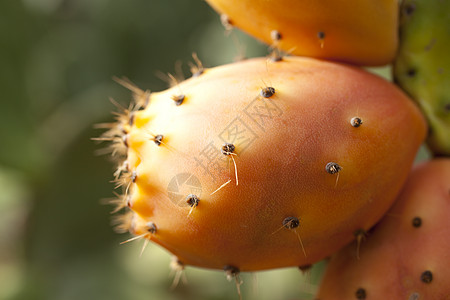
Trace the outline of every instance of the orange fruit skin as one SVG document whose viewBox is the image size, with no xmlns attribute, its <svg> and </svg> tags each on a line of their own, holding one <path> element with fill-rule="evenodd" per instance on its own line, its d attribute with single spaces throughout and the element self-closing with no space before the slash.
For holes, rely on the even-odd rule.
<svg viewBox="0 0 450 300">
<path fill-rule="evenodd" d="M 393 61 L 398 45 L 398 0 L 316 1 L 302 0 L 208 0 L 206 1 L 218 12 L 227 16 L 231 24 L 239 28 L 258 39 L 270 45 L 274 45 L 292 54 L 368 66 L 384 65 Z M 280 33 L 281 39 L 275 44 L 271 34 L 275 30 Z"/>
<path fill-rule="evenodd" d="M 133 214 L 130 231 L 136 235 L 146 234 L 146 223 L 155 222 L 158 232 L 145 236 L 176 255 L 182 263 L 207 268 L 220 269 L 229 264 L 244 272 L 310 264 L 326 257 L 352 240 L 356 229 L 367 229 L 380 219 L 393 202 L 405 180 L 426 131 L 424 119 L 414 104 L 396 87 L 383 79 L 357 68 L 308 58 L 288 57 L 280 62 L 271 62 L 263 57 L 205 70 L 202 75 L 187 80 L 168 90 L 152 94 L 147 107 L 134 113 L 132 126 L 127 136 L 129 172 L 134 172 L 136 179 L 128 184 L 129 206 Z M 192 175 L 202 186 L 195 191 L 178 189 L 182 200 L 172 198 L 174 178 L 183 173 Z M 288 217 L 300 218 L 300 226 L 294 230 L 283 227 L 283 220 Z M 201 201 L 194 209 L 186 205 L 186 196 L 195 192 Z M 330 162 L 337 162 L 343 169 L 337 174 L 329 174 L 324 167 Z M 225 142 L 236 146 L 233 155 L 225 156 L 220 149 Z M 212 145 L 215 158 L 205 169 L 205 153 Z M 276 90 L 270 98 L 261 97 L 260 91 L 269 86 Z M 356 115 L 364 121 L 357 129 L 349 122 Z M 172 99 L 181 93 L 186 97 L 178 107 Z M 165 136 L 158 147 L 152 137 L 159 134 Z M 237 166 L 237 179 L 232 158 Z"/>
<path fill-rule="evenodd" d="M 394 206 L 361 245 L 360 261 L 355 258 L 355 246 L 351 245 L 338 252 L 331 260 L 328 266 L 319 291 L 317 298 L 322 300 L 355 299 L 355 291 L 359 288 L 365 288 L 368 299 L 450 299 L 449 275 L 450 255 L 450 159 L 443 158 L 423 163 L 414 169 Z M 430 271 L 432 275 L 432 281 L 427 283 L 420 279 L 424 271 Z M 417 227 L 413 226 L 412 222 L 415 217 L 420 217 L 421 225 Z"/>
</svg>

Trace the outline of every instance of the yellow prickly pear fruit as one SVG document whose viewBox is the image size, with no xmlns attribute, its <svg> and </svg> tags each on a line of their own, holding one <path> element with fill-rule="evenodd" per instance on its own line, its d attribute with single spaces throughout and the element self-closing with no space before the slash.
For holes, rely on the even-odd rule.
<svg viewBox="0 0 450 300">
<path fill-rule="evenodd" d="M 222 20 L 229 28 L 235 26 L 270 45 L 296 55 L 305 56 L 369 66 L 382 65 L 392 62 L 395 56 L 398 43 L 398 17 L 399 5 L 397 0 L 374 0 L 362 1 L 358 0 L 336 1 L 280 0 L 206 0 L 210 5 L 222 15 Z"/>
<path fill-rule="evenodd" d="M 127 154 L 116 174 L 124 192 L 120 205 L 130 212 L 124 214 L 122 227 L 135 235 L 159 244 L 177 256 L 181 264 L 224 270 L 233 275 L 240 271 L 251 271 L 311 264 L 329 255 L 354 239 L 354 233 L 368 230 L 390 207 L 406 178 L 418 148 L 425 136 L 426 126 L 418 109 L 402 92 L 389 82 L 358 68 L 308 58 L 288 57 L 276 62 L 258 58 L 205 70 L 201 73 L 162 92 L 149 94 L 134 88 L 138 109 L 125 112 L 118 125 L 104 135 L 116 141 L 115 145 Z"/>
</svg>

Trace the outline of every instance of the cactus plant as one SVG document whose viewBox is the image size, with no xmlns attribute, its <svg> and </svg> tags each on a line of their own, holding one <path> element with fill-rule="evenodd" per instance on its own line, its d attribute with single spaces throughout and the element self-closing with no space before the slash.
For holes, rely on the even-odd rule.
<svg viewBox="0 0 450 300">
<path fill-rule="evenodd" d="M 435 155 L 450 155 L 450 85 L 450 60 L 448 55 L 450 38 L 450 1 L 445 1 L 404 0 L 402 4 L 401 11 L 400 36 L 400 43 L 399 52 L 394 65 L 395 82 L 400 86 L 417 102 L 425 115 L 430 126 L 430 131 L 427 141 L 429 147 Z"/>
<path fill-rule="evenodd" d="M 450 299 L 450 289 L 447 276 L 450 263 L 450 219 L 447 214 L 450 209 L 450 159 L 443 158 L 423 163 L 415 168 L 411 174 L 398 200 L 381 222 L 371 231 L 368 239 L 361 247 L 360 260 L 356 258 L 354 245 L 350 245 L 332 257 L 317 296 L 319 300 L 353 299 Z"/>
<path fill-rule="evenodd" d="M 292 54 L 340 61 L 360 65 L 383 65 L 389 63 L 394 59 L 397 47 L 398 0 L 360 1 L 329 1 L 281 0 L 240 0 L 236 1 L 224 0 L 206 0 L 210 5 L 222 15 L 222 20 L 228 28 L 235 26 L 247 32 L 270 45 L 277 47 Z"/>
<path fill-rule="evenodd" d="M 221 19 L 227 30 L 238 27 L 271 45 L 273 52 L 271 58 L 257 58 L 205 70 L 199 61 L 190 79 L 178 83 L 173 77 L 172 87 L 165 91 L 154 93 L 142 90 L 126 80 L 117 80 L 133 92 L 134 102 L 117 116 L 117 120 L 100 139 L 112 141 L 111 151 L 118 159 L 118 167 L 114 174 L 117 188 L 123 191 L 113 202 L 121 213 L 116 219 L 118 230 L 134 235 L 125 242 L 144 239 L 144 248 L 150 240 L 175 255 L 171 265 L 177 272 L 175 282 L 180 278 L 180 273 L 187 265 L 224 271 L 229 279 L 235 279 L 239 294 L 240 272 L 256 271 L 295 266 L 303 270 L 354 241 L 333 259 L 318 296 L 320 300 L 354 297 L 361 299 L 379 294 L 378 298 L 409 296 L 409 300 L 432 295 L 447 295 L 443 281 L 437 281 L 437 291 L 430 292 L 417 286 L 418 281 L 429 285 L 438 269 L 434 257 L 422 270 L 419 277 L 402 276 L 415 271 L 413 264 L 401 265 L 387 279 L 397 287 L 389 296 L 383 294 L 385 287 L 372 291 L 387 264 L 399 258 L 389 245 L 394 235 L 404 230 L 394 243 L 399 249 L 424 246 L 417 252 L 423 254 L 430 246 L 428 238 L 411 239 L 412 229 L 404 226 L 391 230 L 393 212 L 373 231 L 367 232 L 383 217 L 394 202 L 407 178 L 418 148 L 425 138 L 427 125 L 419 109 L 408 96 L 393 84 L 356 67 L 391 63 L 397 50 L 397 22 L 398 0 L 313 3 L 306 1 L 236 1 L 206 0 L 222 15 Z M 402 44 L 395 68 L 396 82 L 419 103 L 431 126 L 429 144 L 436 154 L 446 154 L 448 109 L 442 82 L 448 80 L 445 62 L 437 64 L 436 55 L 444 51 L 445 44 L 426 35 L 418 39 L 411 38 L 425 20 L 424 15 L 417 16 L 415 2 L 407 0 L 402 7 Z M 418 173 L 448 176 L 448 162 L 438 161 L 428 165 L 440 164 L 444 167 L 420 167 L 410 178 L 419 187 L 428 183 Z M 393 211 L 405 212 L 420 206 L 416 200 L 402 200 L 417 192 L 409 183 Z M 373 266 L 371 250 L 377 242 L 386 262 Z M 410 221 L 413 228 L 420 226 L 423 218 L 415 215 Z M 446 205 L 438 202 L 433 208 L 422 210 L 425 215 Z M 435 256 L 446 259 L 440 250 L 448 251 L 445 241 Z M 285 57 L 282 51 L 311 57 Z M 441 87 L 432 93 L 431 80 Z M 448 17 L 443 12 L 440 20 L 447 25 Z M 366 276 L 361 267 L 376 271 Z M 445 216 L 435 222 L 443 225 Z M 341 274 L 342 268 L 348 266 L 349 270 Z M 437 230 L 428 236 L 440 235 Z"/>
<path fill-rule="evenodd" d="M 124 195 L 118 199 L 119 208 L 129 210 L 121 218 L 120 229 L 129 231 L 138 238 L 148 239 L 164 247 L 177 256 L 178 264 L 225 270 L 230 277 L 242 272 L 311 264 L 329 255 L 372 226 L 389 208 L 406 179 L 416 152 L 425 135 L 426 126 L 420 113 L 413 103 L 391 83 L 357 68 L 313 59 L 290 57 L 275 62 L 260 58 L 204 70 L 192 78 L 180 83 L 165 91 L 151 94 L 124 82 L 133 91 L 136 102 L 134 108 L 126 109 L 103 138 L 112 140 L 114 152 L 127 153 L 116 172 L 117 186 L 123 186 Z"/>
</svg>

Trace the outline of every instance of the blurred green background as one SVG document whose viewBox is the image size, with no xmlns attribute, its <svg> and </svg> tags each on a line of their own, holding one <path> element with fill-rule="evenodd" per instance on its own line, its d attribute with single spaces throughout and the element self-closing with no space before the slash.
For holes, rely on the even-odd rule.
<svg viewBox="0 0 450 300">
<path fill-rule="evenodd" d="M 234 282 L 227 282 L 223 273 L 190 268 L 186 270 L 187 284 L 181 284 L 174 290 L 170 289 L 174 276 L 169 269 L 170 255 L 151 244 L 139 258 L 142 241 L 118 245 L 130 236 L 115 234 L 110 225 L 112 208 L 101 204 L 101 199 L 113 197 L 112 173 L 115 166 L 105 156 L 99 157 L 93 153 L 101 147 L 90 139 L 101 134 L 92 124 L 112 121 L 110 97 L 125 105 L 131 100 L 129 92 L 113 81 L 112 76 L 126 76 L 140 87 L 154 91 L 165 89 L 168 85 L 155 74 L 177 73 L 179 64 L 187 77 L 193 51 L 197 53 L 206 67 L 230 62 L 245 52 L 247 56 L 267 55 L 267 47 L 238 32 L 226 35 L 217 15 L 203 0 L 0 0 L 0 7 L 0 216 L 0 299 L 38 299 L 53 300 L 94 299 L 238 299 Z M 242 275 L 244 299 L 309 299 L 315 289 L 321 266 L 305 276 L 293 269 Z"/>
</svg>

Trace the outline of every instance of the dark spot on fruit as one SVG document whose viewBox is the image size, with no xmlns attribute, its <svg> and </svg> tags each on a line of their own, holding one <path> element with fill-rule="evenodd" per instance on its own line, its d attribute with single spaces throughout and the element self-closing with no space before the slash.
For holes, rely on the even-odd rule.
<svg viewBox="0 0 450 300">
<path fill-rule="evenodd" d="M 358 288 L 355 294 L 356 298 L 356 299 L 361 300 L 362 300 L 366 299 L 367 295 L 366 290 L 362 288 Z"/>
<path fill-rule="evenodd" d="M 361 118 L 357 117 L 353 117 L 350 122 L 351 122 L 351 125 L 356 128 L 361 126 L 363 122 Z"/>
<path fill-rule="evenodd" d="M 122 136 L 122 141 L 125 146 L 126 147 L 128 147 L 129 146 L 128 141 L 128 135 L 126 134 Z"/>
<path fill-rule="evenodd" d="M 414 69 L 410 68 L 412 69 L 408 69 L 406 74 L 407 74 L 408 77 L 413 77 L 415 76 L 417 72 L 416 69 Z"/>
<path fill-rule="evenodd" d="M 429 137 L 433 135 L 433 129 L 431 127 L 430 125 L 427 131 L 427 137 Z"/>
<path fill-rule="evenodd" d="M 127 129 L 123 126 L 125 124 L 119 123 L 117 126 L 117 127 L 122 133 L 122 134 L 126 135 L 128 133 Z"/>
<path fill-rule="evenodd" d="M 157 230 L 156 224 L 152 222 L 148 222 L 146 225 L 147 229 L 148 232 L 152 234 L 155 234 Z"/>
<path fill-rule="evenodd" d="M 222 154 L 227 155 L 231 155 L 235 150 L 235 146 L 233 144 L 229 143 L 225 143 L 225 145 L 224 143 L 221 150 Z"/>
<path fill-rule="evenodd" d="M 135 113 L 133 112 L 131 113 L 130 114 L 129 121 L 129 125 L 132 126 L 133 126 L 135 118 Z"/>
<path fill-rule="evenodd" d="M 450 111 L 450 103 L 448 103 L 444 105 L 444 109 L 448 114 Z"/>
<path fill-rule="evenodd" d="M 264 98 L 269 98 L 275 94 L 275 89 L 272 87 L 266 87 L 262 89 L 260 93 Z"/>
<path fill-rule="evenodd" d="M 223 267 L 223 269 L 229 277 L 230 276 L 237 276 L 240 272 L 239 268 L 235 267 L 236 266 L 227 265 Z"/>
<path fill-rule="evenodd" d="M 200 199 L 198 198 L 199 197 L 193 194 L 189 194 L 186 198 L 186 203 L 191 207 L 197 207 L 199 203 Z"/>
<path fill-rule="evenodd" d="M 179 271 L 183 271 L 185 267 L 185 265 L 178 257 L 174 256 L 173 258 L 172 256 L 172 261 L 170 262 L 170 266 L 172 270 Z"/>
<path fill-rule="evenodd" d="M 310 270 L 312 268 L 312 264 L 309 264 L 305 265 L 299 266 L 299 270 L 303 271 L 301 272 L 306 272 Z"/>
<path fill-rule="evenodd" d="M 282 223 L 285 228 L 290 229 L 294 229 L 298 227 L 299 227 L 300 223 L 299 219 L 295 217 L 288 217 L 284 219 Z"/>
<path fill-rule="evenodd" d="M 220 19 L 222 24 L 226 30 L 231 30 L 233 27 L 233 25 L 228 15 L 224 14 L 221 14 Z"/>
<path fill-rule="evenodd" d="M 332 162 L 328 162 L 330 163 L 327 163 L 325 168 L 328 173 L 331 174 L 335 174 L 339 172 L 342 168 L 339 164 Z"/>
<path fill-rule="evenodd" d="M 160 135 L 157 135 L 154 137 L 154 141 L 156 145 L 160 146 L 164 137 L 163 135 L 159 134 Z"/>
<path fill-rule="evenodd" d="M 325 33 L 323 31 L 319 31 L 317 34 L 317 37 L 321 40 L 323 40 L 325 37 Z"/>
<path fill-rule="evenodd" d="M 420 298 L 420 294 L 416 292 L 414 292 L 409 296 L 408 300 L 419 300 Z"/>
<path fill-rule="evenodd" d="M 431 283 L 431 282 L 433 278 L 432 272 L 428 270 L 426 271 L 425 271 L 421 274 L 421 278 L 420 276 L 422 282 L 427 283 Z"/>
<path fill-rule="evenodd" d="M 422 224 L 422 219 L 419 217 L 414 217 L 412 221 L 412 225 L 417 228 L 421 226 Z"/>
<path fill-rule="evenodd" d="M 367 235 L 367 231 L 361 228 L 356 230 L 355 229 L 354 235 L 356 238 L 361 237 L 359 238 L 364 237 Z"/>
<path fill-rule="evenodd" d="M 176 95 L 172 96 L 172 100 L 174 100 L 176 105 L 178 106 L 182 104 L 185 99 L 185 95 L 181 94 L 180 95 Z"/>
<path fill-rule="evenodd" d="M 411 3 L 407 3 L 404 7 L 403 10 L 406 15 L 409 16 L 413 14 L 416 8 L 416 5 L 414 3 L 410 2 Z"/>
<path fill-rule="evenodd" d="M 278 41 L 281 40 L 282 36 L 280 32 L 277 30 L 272 30 L 270 34 L 271 35 L 271 39 L 274 41 Z"/>
</svg>

